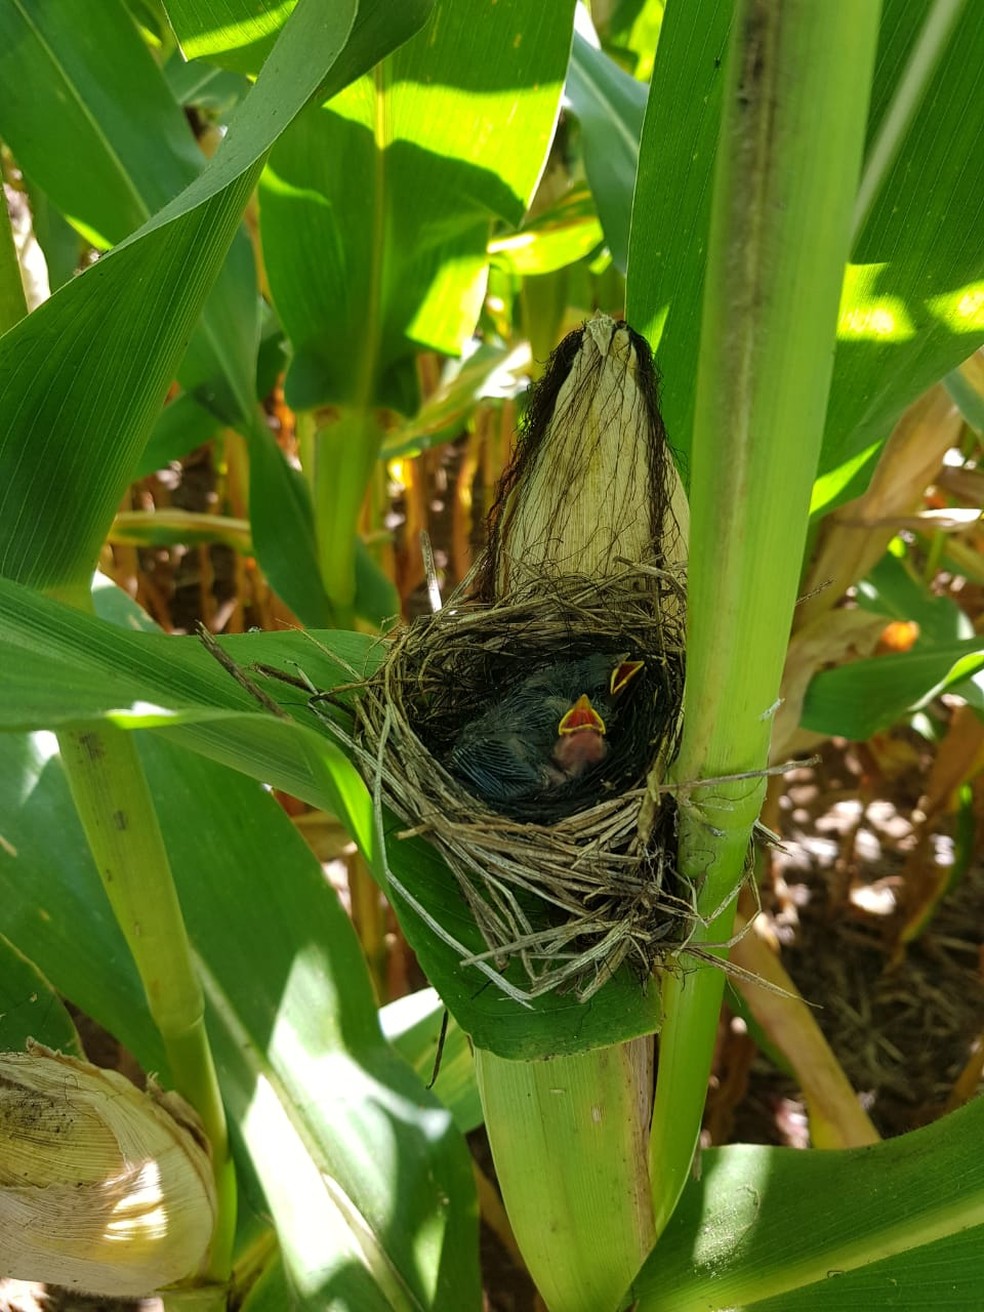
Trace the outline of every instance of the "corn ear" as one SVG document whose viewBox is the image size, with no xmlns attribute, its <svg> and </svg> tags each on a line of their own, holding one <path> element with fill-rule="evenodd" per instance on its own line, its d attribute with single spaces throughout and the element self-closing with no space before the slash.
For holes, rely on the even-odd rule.
<svg viewBox="0 0 984 1312">
<path fill-rule="evenodd" d="M 495 588 L 499 597 L 518 586 L 558 576 L 581 575 L 601 580 L 620 571 L 619 561 L 650 562 L 654 553 L 670 565 L 685 562 L 690 517 L 685 494 L 668 450 L 656 399 L 656 381 L 648 355 L 626 325 L 600 314 L 584 325 L 566 374 L 556 393 L 543 384 L 534 404 L 541 408 L 526 421 L 537 438 L 505 497 L 497 533 Z M 568 361 L 555 358 L 551 371 L 559 377 Z"/>
<path fill-rule="evenodd" d="M 0 1053 L 0 1276 L 44 1281 L 91 1294 L 136 1298 L 181 1281 L 193 1280 L 203 1269 L 213 1232 L 216 1204 L 210 1159 L 195 1112 L 176 1094 L 142 1093 L 121 1075 L 32 1044 L 27 1053 Z"/>
</svg>

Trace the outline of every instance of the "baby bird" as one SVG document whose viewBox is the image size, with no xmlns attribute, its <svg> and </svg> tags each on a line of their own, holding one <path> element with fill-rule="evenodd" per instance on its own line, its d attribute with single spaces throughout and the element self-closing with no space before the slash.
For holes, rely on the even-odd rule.
<svg viewBox="0 0 984 1312">
<path fill-rule="evenodd" d="M 558 661 L 533 673 L 510 690 L 486 712 L 463 728 L 447 759 L 448 770 L 480 798 L 494 806 L 532 799 L 575 781 L 604 760 L 608 751 L 606 736 L 617 715 L 617 701 L 644 663 L 600 653 L 574 661 Z"/>
<path fill-rule="evenodd" d="M 577 778 L 587 770 L 600 763 L 607 756 L 608 746 L 605 736 L 608 731 L 604 721 L 585 693 L 577 701 L 562 717 L 558 726 L 558 737 L 551 754 L 551 765 L 561 773 L 558 783 Z"/>
</svg>

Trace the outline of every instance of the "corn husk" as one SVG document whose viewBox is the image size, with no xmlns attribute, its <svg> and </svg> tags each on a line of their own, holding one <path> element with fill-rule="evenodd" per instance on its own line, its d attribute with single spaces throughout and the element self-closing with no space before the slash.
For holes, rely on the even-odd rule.
<svg viewBox="0 0 984 1312">
<path fill-rule="evenodd" d="M 200 1123 L 191 1108 L 175 1093 L 141 1092 L 121 1075 L 33 1044 L 27 1053 L 0 1053 L 0 1276 L 42 1281 L 103 1296 L 140 1297 L 182 1281 L 192 1281 L 202 1271 L 212 1236 L 216 1206 L 212 1170 Z"/>
<path fill-rule="evenodd" d="M 656 377 L 647 345 L 625 325 L 600 315 L 562 342 L 532 397 L 514 461 L 503 476 L 490 517 L 488 550 L 443 609 L 399 632 L 382 667 L 361 690 L 355 733 L 348 739 L 378 802 L 440 848 L 488 945 L 487 953 L 463 957 L 463 967 L 480 965 L 512 995 L 527 998 L 564 985 L 586 1000 L 627 960 L 647 977 L 655 961 L 685 942 L 692 922 L 690 896 L 674 880 L 675 814 L 660 789 L 664 771 L 678 747 L 683 681 L 687 510 L 657 407 Z M 607 761 L 601 788 L 566 793 L 562 809 L 543 796 L 507 811 L 490 809 L 443 766 L 460 727 L 487 708 L 491 691 L 507 688 L 533 665 L 622 650 L 645 664 L 633 697 L 631 723 Z"/>
<path fill-rule="evenodd" d="M 504 477 L 492 516 L 489 549 L 480 570 L 484 595 L 501 599 L 517 589 L 552 578 L 581 575 L 597 580 L 619 573 L 624 562 L 685 565 L 690 511 L 670 453 L 657 402 L 655 377 L 647 345 L 624 325 L 599 314 L 561 344 L 531 401 L 521 455 Z"/>
</svg>

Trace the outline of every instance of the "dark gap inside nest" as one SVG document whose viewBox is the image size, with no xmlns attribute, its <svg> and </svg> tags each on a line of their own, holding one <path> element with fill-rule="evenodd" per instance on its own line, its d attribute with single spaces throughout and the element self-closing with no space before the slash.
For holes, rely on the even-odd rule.
<svg viewBox="0 0 984 1312">
<path fill-rule="evenodd" d="M 625 690 L 617 717 L 600 708 L 606 725 L 607 755 L 574 778 L 532 791 L 533 796 L 496 799 L 492 797 L 479 798 L 493 809 L 515 820 L 548 824 L 641 783 L 651 755 L 651 743 L 659 741 L 665 728 L 666 672 L 662 660 L 654 659 L 638 645 L 626 643 L 618 649 L 572 637 L 544 647 L 535 653 L 512 651 L 481 653 L 470 661 L 466 653 L 454 662 L 456 685 L 451 712 L 432 716 L 426 694 L 413 709 L 418 734 L 435 757 L 448 763 L 450 770 L 470 792 L 468 777 L 454 770 L 454 751 L 464 724 L 488 712 L 490 696 L 502 702 L 522 696 L 526 690 L 558 684 L 564 688 L 552 699 L 570 704 L 581 692 L 590 693 L 590 687 L 562 680 L 557 671 L 565 667 L 578 669 L 594 658 L 600 658 L 611 671 L 623 660 L 642 662 L 642 667 Z M 597 695 L 590 700 L 597 707 Z"/>
<path fill-rule="evenodd" d="M 423 745 L 479 803 L 514 820 L 547 825 L 642 785 L 659 747 L 676 735 L 683 676 L 682 635 L 651 611 L 652 598 L 635 591 L 581 584 L 589 598 L 566 603 L 560 592 L 492 607 L 460 606 L 418 622 L 405 647 L 398 680 L 406 718 Z M 606 756 L 573 778 L 537 785 L 507 797 L 472 785 L 468 772 L 456 767 L 462 740 L 493 757 L 505 739 L 515 741 L 514 751 L 548 752 L 561 714 L 582 693 L 589 694 L 605 723 Z M 608 676 L 622 662 L 641 663 L 617 697 L 609 695 Z M 530 738 L 545 733 L 546 741 L 530 746 Z M 477 726 L 477 740 L 467 736 Z M 482 731 L 492 734 L 485 744 Z"/>
</svg>

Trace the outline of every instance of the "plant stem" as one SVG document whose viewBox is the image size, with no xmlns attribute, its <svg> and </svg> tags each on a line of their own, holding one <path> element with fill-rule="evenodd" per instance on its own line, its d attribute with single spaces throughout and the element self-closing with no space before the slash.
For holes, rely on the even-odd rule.
<svg viewBox="0 0 984 1312">
<path fill-rule="evenodd" d="M 375 411 L 367 408 L 348 407 L 319 422 L 313 416 L 304 423 L 306 452 L 310 480 L 321 578 L 334 609 L 336 627 L 354 628 L 356 590 L 355 571 L 357 534 L 360 510 L 381 448 L 383 431 Z"/>
<path fill-rule="evenodd" d="M 599 1312 L 614 1307 L 653 1244 L 654 1234 L 644 1148 L 652 1090 L 652 1042 L 646 1038 L 576 1056 L 533 1062 L 508 1061 L 476 1048 L 475 1067 L 498 1178 L 514 1234 L 531 1274 L 550 1312 Z"/>
<path fill-rule="evenodd" d="M 811 489 L 820 450 L 844 265 L 848 254 L 879 19 L 879 0 L 827 5 L 810 0 L 739 0 L 731 38 L 713 197 L 692 452 L 689 607 L 684 739 L 674 773 L 680 786 L 766 767 L 772 720 L 801 569 Z M 685 958 L 666 982 L 659 1068 L 650 1150 L 657 1232 L 665 1226 L 686 1180 L 698 1135 L 725 976 Z M 764 778 L 681 792 L 680 867 L 697 889 L 700 921 L 693 942 L 712 955 L 725 956 L 753 824 L 766 786 Z"/>
<path fill-rule="evenodd" d="M 226 1120 L 204 1022 L 204 1001 L 152 798 L 132 733 L 102 723 L 75 727 L 59 734 L 62 758 L 75 804 L 112 910 L 128 943 L 144 987 L 149 1009 L 163 1039 L 173 1084 L 201 1116 L 211 1148 L 218 1208 L 207 1278 L 221 1282 L 229 1277 L 236 1209 L 235 1178 L 229 1151 Z"/>
</svg>

